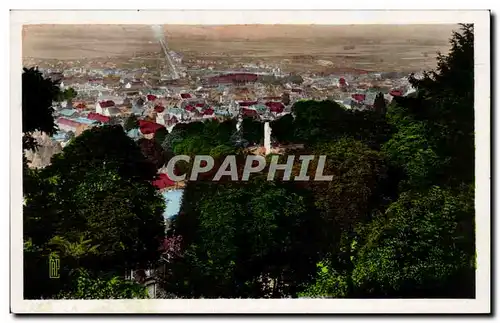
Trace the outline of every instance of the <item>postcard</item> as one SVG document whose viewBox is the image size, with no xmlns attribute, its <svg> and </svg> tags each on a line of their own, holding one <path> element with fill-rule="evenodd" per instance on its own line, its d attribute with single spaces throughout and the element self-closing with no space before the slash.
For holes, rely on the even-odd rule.
<svg viewBox="0 0 500 323">
<path fill-rule="evenodd" d="M 13 11 L 11 15 L 11 312 L 18 314 L 41 313 L 327 313 L 467 313 L 486 314 L 491 312 L 490 159 L 490 13 L 486 11 L 124 11 Z"/>
</svg>

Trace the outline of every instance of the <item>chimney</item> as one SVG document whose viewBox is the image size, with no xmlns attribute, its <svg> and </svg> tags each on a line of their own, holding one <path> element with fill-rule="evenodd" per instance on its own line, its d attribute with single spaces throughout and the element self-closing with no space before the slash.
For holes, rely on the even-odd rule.
<svg viewBox="0 0 500 323">
<path fill-rule="evenodd" d="M 264 144 L 265 154 L 267 155 L 271 153 L 271 134 L 272 130 L 270 126 L 268 121 L 266 121 L 264 125 Z"/>
</svg>

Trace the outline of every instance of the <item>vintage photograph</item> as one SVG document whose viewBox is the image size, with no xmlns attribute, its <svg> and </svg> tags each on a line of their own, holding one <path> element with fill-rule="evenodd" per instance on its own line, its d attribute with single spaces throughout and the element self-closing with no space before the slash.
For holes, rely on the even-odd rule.
<svg viewBox="0 0 500 323">
<path fill-rule="evenodd" d="M 22 66 L 12 66 L 22 84 L 22 207 L 22 299 L 27 300 L 298 299 L 307 300 L 364 299 L 477 299 L 477 234 L 489 236 L 489 231 L 477 231 L 477 113 L 489 112 L 489 103 L 479 111 L 475 93 L 476 24 L 468 20 L 454 23 L 416 24 L 186 24 L 150 23 L 99 24 L 23 23 L 20 42 Z"/>
</svg>

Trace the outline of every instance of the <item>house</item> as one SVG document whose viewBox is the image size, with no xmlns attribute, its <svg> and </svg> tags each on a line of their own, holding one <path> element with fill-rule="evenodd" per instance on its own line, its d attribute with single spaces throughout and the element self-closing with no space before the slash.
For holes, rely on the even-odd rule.
<svg viewBox="0 0 500 323">
<path fill-rule="evenodd" d="M 163 173 L 159 174 L 158 178 L 154 180 L 152 184 L 159 190 L 162 190 L 168 187 L 174 187 L 176 184 L 176 182 L 170 179 L 167 174 Z"/>
<path fill-rule="evenodd" d="M 211 77 L 208 79 L 208 83 L 211 84 L 236 84 L 236 85 L 252 83 L 256 82 L 258 79 L 258 75 L 251 73 L 229 73 L 231 74 L 227 74 Z"/>
<path fill-rule="evenodd" d="M 231 113 L 227 110 L 224 110 L 218 109 L 214 111 L 214 114 L 219 117 L 231 117 Z"/>
<path fill-rule="evenodd" d="M 214 110 L 212 108 L 208 108 L 203 111 L 203 118 L 212 118 L 210 119 L 214 118 Z"/>
<path fill-rule="evenodd" d="M 352 94 L 352 98 L 356 101 L 360 102 L 365 101 L 366 97 L 366 95 L 364 94 Z"/>
<path fill-rule="evenodd" d="M 180 95 L 182 99 L 189 99 L 193 97 L 188 93 L 181 93 Z"/>
<path fill-rule="evenodd" d="M 121 111 L 117 106 L 113 106 L 111 107 L 107 107 L 102 109 L 103 112 L 101 113 L 105 116 L 112 117 L 121 115 L 122 112 Z"/>
<path fill-rule="evenodd" d="M 184 114 L 182 109 L 178 108 L 171 108 L 168 110 L 168 114 L 170 117 L 174 116 L 179 119 L 183 119 L 182 118 Z"/>
<path fill-rule="evenodd" d="M 192 105 L 187 105 L 184 109 L 189 112 L 194 112 L 196 110 L 195 107 L 191 106 Z"/>
<path fill-rule="evenodd" d="M 147 101 L 153 101 L 157 100 L 157 96 L 150 94 L 149 94 L 145 97 L 147 97 Z"/>
<path fill-rule="evenodd" d="M 65 117 L 71 117 L 77 114 L 78 113 L 77 110 L 73 109 L 63 109 L 59 111 L 59 114 Z"/>
<path fill-rule="evenodd" d="M 267 102 L 265 105 L 270 109 L 268 110 L 275 113 L 279 113 L 283 112 L 284 108 L 285 108 L 283 104 L 284 103 L 278 102 Z"/>
<path fill-rule="evenodd" d="M 171 117 L 171 118 L 166 121 L 166 126 L 169 127 L 174 126 L 179 122 L 177 118 L 174 116 Z"/>
<path fill-rule="evenodd" d="M 154 108 L 154 111 L 158 113 L 160 113 L 164 112 L 165 108 L 164 107 L 160 105 L 156 105 Z"/>
<path fill-rule="evenodd" d="M 110 107 L 114 107 L 115 106 L 115 102 L 111 100 L 107 100 L 105 101 L 101 101 L 96 104 L 96 110 L 95 112 L 99 114 L 103 114 L 104 110 L 105 109 Z"/>
<path fill-rule="evenodd" d="M 66 132 L 73 131 L 71 132 L 76 132 L 77 129 L 81 124 L 73 120 L 61 117 L 56 120 L 56 124 L 57 124 L 59 129 Z"/>
<path fill-rule="evenodd" d="M 146 138 L 151 139 L 157 131 L 161 129 L 165 129 L 165 126 L 157 123 L 155 122 L 143 120 L 139 120 L 139 127 L 140 131 Z"/>
<path fill-rule="evenodd" d="M 238 102 L 239 106 L 242 107 L 247 107 L 255 105 L 259 102 L 256 101 L 242 101 Z"/>
<path fill-rule="evenodd" d="M 87 119 L 97 121 L 102 123 L 106 123 L 110 122 L 110 117 L 108 116 L 104 116 L 104 115 L 92 112 L 91 112 L 87 115 Z"/>
<path fill-rule="evenodd" d="M 246 117 L 257 117 L 258 115 L 257 111 L 252 109 L 244 108 L 243 107 L 240 111 L 241 114 Z"/>
<path fill-rule="evenodd" d="M 390 90 L 390 95 L 394 97 L 399 97 L 403 95 L 403 92 L 400 90 L 392 90 L 391 92 Z"/>
<path fill-rule="evenodd" d="M 86 104 L 84 103 L 78 103 L 75 108 L 78 110 L 85 110 L 86 108 Z"/>
</svg>

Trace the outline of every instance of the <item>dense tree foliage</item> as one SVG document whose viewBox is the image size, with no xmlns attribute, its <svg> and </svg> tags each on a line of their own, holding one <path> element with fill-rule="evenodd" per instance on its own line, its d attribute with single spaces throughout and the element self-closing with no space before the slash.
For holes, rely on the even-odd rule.
<svg viewBox="0 0 500 323">
<path fill-rule="evenodd" d="M 250 145 L 254 145 L 263 144 L 264 134 L 264 123 L 260 121 L 255 120 L 249 117 L 245 117 L 242 121 L 241 128 L 242 128 L 241 133 L 242 138 L 250 143 Z"/>
<path fill-rule="evenodd" d="M 156 169 L 142 154 L 138 146 L 126 136 L 120 126 L 94 128 L 83 133 L 66 146 L 60 154 L 54 156 L 51 165 L 33 175 L 32 186 L 25 190 L 24 223 L 25 257 L 25 267 L 28 273 L 40 271 L 31 275 L 25 275 L 25 298 L 52 297 L 59 292 L 70 291 L 75 280 L 74 272 L 84 268 L 97 277 L 102 274 L 123 275 L 126 269 L 147 267 L 156 263 L 160 255 L 159 248 L 164 236 L 164 225 L 163 220 L 164 200 L 149 182 L 155 177 Z M 48 264 L 49 254 L 57 253 L 61 259 L 61 277 L 55 281 L 48 278 Z M 100 284 L 98 279 L 94 284 Z"/>
<path fill-rule="evenodd" d="M 61 102 L 62 101 L 66 101 L 71 102 L 77 96 L 77 92 L 76 90 L 72 88 L 69 88 L 63 91 L 59 91 L 59 93 L 57 97 L 57 101 Z"/>
<path fill-rule="evenodd" d="M 432 187 L 428 192 L 422 193 L 405 192 L 387 210 L 386 217 L 377 219 L 367 229 L 369 233 L 365 239 L 367 243 L 361 247 L 354 261 L 355 269 L 352 274 L 355 285 L 365 294 L 381 297 L 438 297 L 442 298 L 459 297 L 470 297 L 474 295 L 475 281 L 474 205 L 473 190 L 466 188 L 461 191 L 444 190 L 438 187 Z"/>
<path fill-rule="evenodd" d="M 57 129 L 53 116 L 54 111 L 53 104 L 61 91 L 57 82 L 44 78 L 41 72 L 34 68 L 27 69 L 25 68 L 22 75 L 22 121 L 23 143 L 23 149 L 34 148 L 35 143 L 31 135 L 33 132 L 38 131 L 52 135 Z"/>
<path fill-rule="evenodd" d="M 165 165 L 167 162 L 167 155 L 160 144 L 154 139 L 150 139 L 140 138 L 137 143 L 140 148 L 142 153 L 147 159 L 150 162 L 158 169 Z"/>
<path fill-rule="evenodd" d="M 124 128 L 127 132 L 133 129 L 139 128 L 139 121 L 137 117 L 133 114 L 131 114 L 126 120 L 124 124 Z"/>
<path fill-rule="evenodd" d="M 206 194 L 196 205 L 191 207 L 180 215 L 175 227 L 175 233 L 189 238 L 184 241 L 183 256 L 174 261 L 167 288 L 185 297 L 279 297 L 296 294 L 298 286 L 294 282 L 306 282 L 314 272 L 317 258 L 315 233 L 318 229 L 317 218 L 308 213 L 308 195 L 298 193 L 286 185 L 275 182 L 267 182 L 265 178 L 257 178 L 247 183 L 239 183 L 225 184 L 212 194 Z"/>
<path fill-rule="evenodd" d="M 373 108 L 376 112 L 381 113 L 386 113 L 386 106 L 387 104 L 385 99 L 383 93 L 379 92 L 375 98 L 373 106 Z"/>
<path fill-rule="evenodd" d="M 75 286 L 71 286 L 71 290 L 60 293 L 57 298 L 64 299 L 142 299 L 149 298 L 145 286 L 132 281 L 124 280 L 121 276 L 105 277 L 94 277 L 87 272 L 82 270 L 75 277 Z"/>
</svg>

